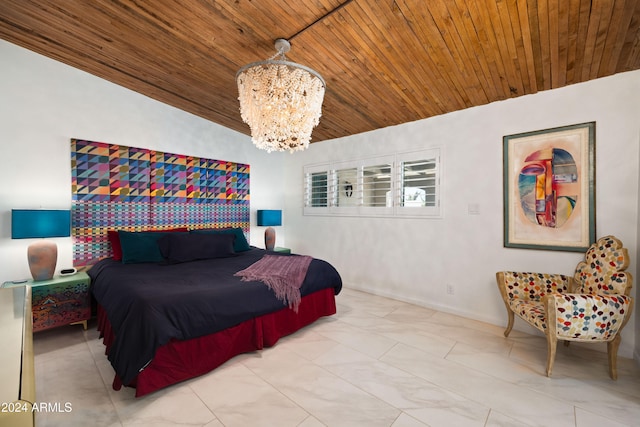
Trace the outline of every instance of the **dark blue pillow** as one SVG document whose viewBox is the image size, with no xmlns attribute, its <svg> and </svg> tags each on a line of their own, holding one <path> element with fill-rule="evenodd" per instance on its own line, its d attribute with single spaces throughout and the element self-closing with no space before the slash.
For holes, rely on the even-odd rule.
<svg viewBox="0 0 640 427">
<path fill-rule="evenodd" d="M 201 229 L 191 230 L 192 233 L 209 234 L 231 234 L 235 236 L 235 240 L 233 245 L 235 252 L 241 252 L 250 250 L 250 246 L 247 241 L 243 231 L 241 228 L 223 228 L 217 229 Z"/>
<path fill-rule="evenodd" d="M 190 233 L 154 232 L 131 232 L 119 230 L 118 233 L 122 250 L 122 262 L 126 264 L 139 263 L 157 263 L 165 261 L 158 247 L 157 241 L 164 236 L 170 234 L 184 234 L 188 235 Z"/>
<path fill-rule="evenodd" d="M 162 256 L 171 264 L 208 259 L 231 257 L 237 255 L 233 249 L 233 244 L 235 237 L 233 234 L 210 234 L 188 233 L 170 233 L 158 239 L 157 243 Z"/>
</svg>

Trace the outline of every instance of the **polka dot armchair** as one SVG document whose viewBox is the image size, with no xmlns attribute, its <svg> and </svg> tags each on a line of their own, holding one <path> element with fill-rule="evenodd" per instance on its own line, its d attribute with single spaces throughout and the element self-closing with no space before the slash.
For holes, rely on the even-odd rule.
<svg viewBox="0 0 640 427">
<path fill-rule="evenodd" d="M 591 342 L 607 342 L 609 373 L 612 379 L 617 379 L 616 360 L 621 338 L 620 333 L 630 317 L 633 301 L 629 294 L 632 284 L 632 275 L 624 270 L 628 267 L 629 259 L 628 253 L 619 240 L 612 236 L 602 237 L 588 249 L 583 260 L 577 266 L 573 277 L 555 274 L 503 271 L 496 273 L 497 284 L 507 309 L 508 323 L 504 335 L 508 336 L 512 329 L 515 314 L 546 335 L 548 346 L 546 373 L 551 376 L 558 340 L 563 340 L 567 346 L 570 341 Z"/>
</svg>

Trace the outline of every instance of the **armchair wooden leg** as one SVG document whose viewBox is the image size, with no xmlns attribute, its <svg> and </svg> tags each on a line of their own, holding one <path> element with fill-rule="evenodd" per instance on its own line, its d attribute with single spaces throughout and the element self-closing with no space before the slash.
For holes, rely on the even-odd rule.
<svg viewBox="0 0 640 427">
<path fill-rule="evenodd" d="M 607 342 L 609 373 L 610 377 L 614 380 L 617 380 L 617 354 L 621 339 L 619 334 L 611 341 Z"/>
<path fill-rule="evenodd" d="M 557 343 L 557 336 L 547 333 L 548 352 L 547 359 L 547 364 L 546 371 L 547 377 L 550 377 L 553 367 L 556 353 Z"/>
<path fill-rule="evenodd" d="M 507 337 L 510 333 L 513 327 L 514 321 L 514 313 L 508 308 L 507 307 L 508 319 L 508 324 L 506 329 L 504 332 L 504 336 Z"/>
</svg>

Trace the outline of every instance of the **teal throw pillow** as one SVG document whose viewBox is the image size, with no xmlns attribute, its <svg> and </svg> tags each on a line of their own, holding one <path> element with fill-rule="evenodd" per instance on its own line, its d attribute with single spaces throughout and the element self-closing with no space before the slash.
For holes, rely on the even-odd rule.
<svg viewBox="0 0 640 427">
<path fill-rule="evenodd" d="M 159 263 L 164 261 L 164 259 L 158 245 L 157 241 L 162 237 L 169 234 L 177 234 L 169 232 L 136 232 L 118 231 L 119 236 L 122 249 L 122 261 L 124 264 L 145 263 Z"/>
</svg>

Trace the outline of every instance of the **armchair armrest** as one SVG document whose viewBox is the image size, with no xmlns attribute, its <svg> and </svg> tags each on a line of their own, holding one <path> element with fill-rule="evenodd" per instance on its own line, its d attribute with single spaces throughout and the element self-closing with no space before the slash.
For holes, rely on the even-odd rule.
<svg viewBox="0 0 640 427">
<path fill-rule="evenodd" d="M 607 342 L 613 340 L 629 319 L 632 308 L 633 298 L 621 294 L 611 295 L 583 294 L 561 294 L 557 293 L 548 295 L 544 299 L 547 316 L 548 332 L 560 339 L 579 341 L 600 341 Z"/>
<path fill-rule="evenodd" d="M 565 294 L 571 287 L 573 278 L 566 275 L 541 273 L 523 272 L 503 271 L 496 274 L 497 281 L 502 295 L 506 302 L 510 300 L 520 299 L 540 301 L 545 295 L 556 293 Z"/>
</svg>

